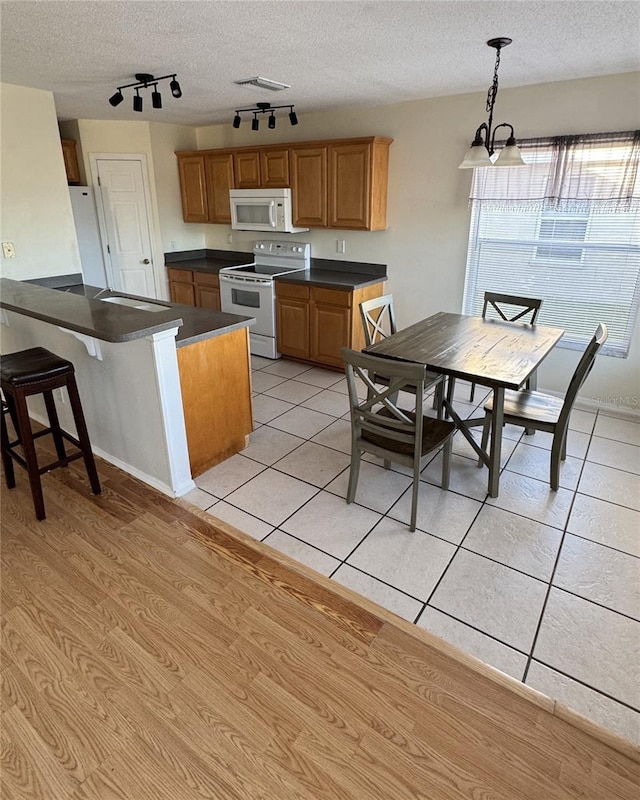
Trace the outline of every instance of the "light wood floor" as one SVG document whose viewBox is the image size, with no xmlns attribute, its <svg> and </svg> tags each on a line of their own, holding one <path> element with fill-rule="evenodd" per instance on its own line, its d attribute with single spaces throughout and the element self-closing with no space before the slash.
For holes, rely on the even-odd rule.
<svg viewBox="0 0 640 800">
<path fill-rule="evenodd" d="M 44 477 L 47 520 L 39 524 L 34 518 L 25 472 L 17 470 L 18 488 L 2 491 L 2 797 L 56 800 L 254 800 L 398 800 L 471 798 L 475 800 L 638 799 L 640 783 L 639 751 L 525 686 L 497 673 L 382 609 L 224 525 L 213 525 L 202 513 L 167 499 L 106 463 L 99 462 L 104 494 L 93 499 L 79 462 Z"/>
</svg>

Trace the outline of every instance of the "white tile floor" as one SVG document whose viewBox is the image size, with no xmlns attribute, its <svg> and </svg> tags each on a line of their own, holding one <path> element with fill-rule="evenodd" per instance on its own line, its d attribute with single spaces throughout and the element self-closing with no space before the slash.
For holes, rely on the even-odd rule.
<svg viewBox="0 0 640 800">
<path fill-rule="evenodd" d="M 608 413 L 574 410 L 560 489 L 552 493 L 547 482 L 551 436 L 540 433 L 525 437 L 521 428 L 505 426 L 500 497 L 486 498 L 487 472 L 476 467 L 473 451 L 459 433 L 455 438 L 450 491 L 440 490 L 440 454 L 422 472 L 416 533 L 408 530 L 411 479 L 401 466 L 385 472 L 374 457 L 363 462 L 355 504 L 344 503 L 349 470 L 350 432 L 345 379 L 339 374 L 284 360 L 272 361 L 252 356 L 255 427 L 249 447 L 196 479 L 197 487 L 185 499 L 511 675 L 552 696 L 633 741 L 640 741 L 640 422 Z M 467 385 L 459 381 L 456 389 L 459 411 L 472 414 Z M 483 403 L 478 386 L 475 402 Z"/>
</svg>

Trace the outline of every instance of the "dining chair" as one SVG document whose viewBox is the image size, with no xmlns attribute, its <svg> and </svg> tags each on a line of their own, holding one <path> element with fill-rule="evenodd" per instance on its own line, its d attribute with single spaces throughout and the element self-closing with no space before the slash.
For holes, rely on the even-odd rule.
<svg viewBox="0 0 640 800">
<path fill-rule="evenodd" d="M 360 311 L 366 345 L 368 347 L 397 332 L 392 294 L 388 294 L 360 303 Z M 438 419 L 442 418 L 445 376 L 428 370 L 425 374 L 425 391 L 429 391 L 435 387 L 433 403 L 433 408 L 437 410 Z M 387 384 L 387 379 L 385 375 L 375 374 L 374 381 L 378 383 Z"/>
<path fill-rule="evenodd" d="M 566 443 L 569 419 L 578 393 L 593 367 L 596 356 L 607 338 L 608 332 L 605 324 L 601 322 L 584 352 L 570 381 L 564 400 L 560 398 L 535 391 L 505 391 L 504 400 L 504 422 L 531 429 L 549 432 L 553 434 L 550 465 L 550 484 L 553 491 L 559 488 L 560 462 L 566 459 Z M 492 399 L 484 405 L 485 415 L 482 437 L 482 447 L 486 449 L 491 427 Z M 478 466 L 484 465 L 479 461 Z"/>
<path fill-rule="evenodd" d="M 542 303 L 542 299 L 524 297 L 500 293 L 485 291 L 481 318 L 486 319 L 489 314 L 494 313 L 502 320 L 511 322 L 524 321 L 535 325 Z M 474 401 L 476 383 L 471 383 L 469 400 Z M 453 392 L 450 388 L 449 401 L 453 398 Z M 530 388 L 529 380 L 525 387 Z M 530 314 L 530 319 L 523 319 Z"/>
<path fill-rule="evenodd" d="M 426 367 L 421 364 L 386 359 L 343 348 L 342 353 L 345 364 L 351 415 L 351 463 L 346 502 L 350 504 L 355 498 L 362 454 L 370 453 L 383 459 L 385 469 L 389 469 L 391 461 L 413 467 L 413 483 L 410 530 L 414 531 L 416 527 L 417 504 L 420 472 L 423 468 L 429 455 L 438 448 L 443 447 L 443 458 L 441 487 L 448 490 L 449 483 L 452 436 L 455 430 L 453 422 L 423 415 Z M 416 398 L 416 413 L 399 408 L 396 399 L 400 391 L 412 391 Z M 357 377 L 363 382 L 367 389 L 367 399 L 360 399 L 357 390 Z M 381 386 L 374 382 L 374 377 L 381 372 L 388 378 L 388 385 Z"/>
</svg>

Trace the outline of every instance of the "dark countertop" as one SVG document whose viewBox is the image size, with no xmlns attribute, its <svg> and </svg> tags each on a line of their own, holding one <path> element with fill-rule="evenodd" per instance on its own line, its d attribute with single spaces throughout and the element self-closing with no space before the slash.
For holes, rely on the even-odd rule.
<svg viewBox="0 0 640 800">
<path fill-rule="evenodd" d="M 386 281 L 386 265 L 381 264 L 340 261 L 312 258 L 310 271 L 293 273 L 289 276 L 280 276 L 275 280 L 322 287 L 353 290 Z M 228 252 L 216 250 L 201 250 L 199 251 L 185 251 L 174 253 L 165 253 L 165 265 L 170 268 L 212 273 L 216 274 L 224 267 L 253 263 L 253 252 L 244 253 L 237 251 Z"/>
<path fill-rule="evenodd" d="M 254 318 L 182 305 L 168 301 L 151 299 L 81 284 L 68 291 L 47 288 L 29 283 L 2 278 L 0 282 L 0 307 L 27 316 L 105 341 L 117 343 L 130 341 L 179 326 L 176 342 L 178 347 L 223 334 L 236 329 L 254 324 Z M 163 306 L 167 311 L 153 312 L 107 302 L 100 299 L 108 296 L 122 296 Z"/>
</svg>

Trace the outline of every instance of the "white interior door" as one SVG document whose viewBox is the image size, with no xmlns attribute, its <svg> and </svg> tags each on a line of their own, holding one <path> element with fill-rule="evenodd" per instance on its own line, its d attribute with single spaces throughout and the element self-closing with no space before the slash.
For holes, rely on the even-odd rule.
<svg viewBox="0 0 640 800">
<path fill-rule="evenodd" d="M 105 221 L 112 276 L 112 289 L 145 297 L 157 298 L 152 255 L 150 215 L 142 161 L 137 159 L 96 158 L 96 167 Z"/>
</svg>

